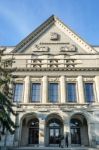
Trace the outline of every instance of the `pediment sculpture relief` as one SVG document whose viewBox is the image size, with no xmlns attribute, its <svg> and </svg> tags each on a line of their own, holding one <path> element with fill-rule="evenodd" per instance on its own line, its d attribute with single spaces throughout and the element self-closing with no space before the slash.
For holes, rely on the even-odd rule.
<svg viewBox="0 0 99 150">
<path fill-rule="evenodd" d="M 68 43 L 66 45 L 61 47 L 60 50 L 62 52 L 73 52 L 77 51 L 77 47 L 75 45 Z"/>
<path fill-rule="evenodd" d="M 55 33 L 56 32 L 51 32 L 50 35 L 50 40 L 58 40 L 59 38 L 59 34 Z"/>
<path fill-rule="evenodd" d="M 40 52 L 48 52 L 49 51 L 49 47 L 47 46 L 43 46 L 35 45 L 36 49 L 35 51 Z"/>
</svg>

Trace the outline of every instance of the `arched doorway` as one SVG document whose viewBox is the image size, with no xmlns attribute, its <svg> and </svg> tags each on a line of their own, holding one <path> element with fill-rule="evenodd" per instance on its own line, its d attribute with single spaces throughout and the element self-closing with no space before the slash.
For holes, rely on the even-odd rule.
<svg viewBox="0 0 99 150">
<path fill-rule="evenodd" d="M 29 129 L 28 140 L 28 144 L 39 144 L 39 121 L 36 117 L 35 119 L 32 119 L 29 123 L 28 125 Z"/>
<path fill-rule="evenodd" d="M 21 131 L 21 136 L 20 145 L 22 146 L 26 146 L 31 144 L 34 145 L 38 145 L 39 143 L 39 121 L 35 114 L 34 115 L 32 114 L 28 114 L 23 117 L 25 118 L 22 118 Z"/>
<path fill-rule="evenodd" d="M 81 131 L 80 133 L 81 122 L 77 119 L 71 119 L 70 125 L 71 127 L 71 144 L 81 144 Z"/>
<path fill-rule="evenodd" d="M 59 148 L 60 141 L 60 137 L 64 136 L 63 135 L 63 123 L 60 117 L 58 116 L 57 118 L 57 115 L 53 116 L 53 115 L 49 117 L 46 123 L 46 140 L 45 140 L 47 144 L 45 145 L 47 146 L 51 146 L 49 147 L 53 146 L 51 147 L 56 146 L 54 147 L 58 146 Z"/>
<path fill-rule="evenodd" d="M 59 144 L 59 138 L 61 134 L 61 126 L 59 120 L 55 119 L 51 119 L 48 125 L 49 131 L 49 145 L 55 145 Z"/>
<path fill-rule="evenodd" d="M 70 127 L 71 141 L 71 145 L 79 146 L 80 145 L 88 146 L 89 144 L 88 135 L 88 131 L 87 120 L 86 119 L 83 115 L 79 114 L 75 114 L 77 115 L 73 115 L 70 121 Z"/>
</svg>

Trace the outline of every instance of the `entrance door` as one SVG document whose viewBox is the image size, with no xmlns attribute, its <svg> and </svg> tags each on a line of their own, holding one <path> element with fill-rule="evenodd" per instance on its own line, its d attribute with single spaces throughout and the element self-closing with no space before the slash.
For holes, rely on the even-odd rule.
<svg viewBox="0 0 99 150">
<path fill-rule="evenodd" d="M 71 128 L 71 144 L 81 144 L 81 139 L 80 132 L 80 128 Z"/>
<path fill-rule="evenodd" d="M 71 144 L 80 145 L 81 145 L 81 132 L 80 134 L 81 130 L 80 132 L 81 126 L 81 122 L 77 119 L 71 119 L 70 125 L 71 127 Z"/>
<path fill-rule="evenodd" d="M 51 118 L 53 119 L 49 120 L 48 129 L 49 127 L 49 145 L 52 146 L 59 146 L 60 144 L 60 137 L 62 134 L 62 122 L 61 124 L 60 120 L 56 119 Z"/>
<path fill-rule="evenodd" d="M 29 138 L 28 143 L 31 144 L 39 144 L 39 123 L 38 119 L 34 119 L 30 122 L 29 127 Z"/>
<path fill-rule="evenodd" d="M 54 128 L 49 128 L 49 144 L 59 144 L 59 140 L 60 132 L 60 128 L 56 127 L 52 127 Z"/>
<path fill-rule="evenodd" d="M 38 141 L 39 137 L 39 133 L 38 128 L 30 128 L 29 131 L 29 144 L 39 144 L 39 139 Z"/>
</svg>

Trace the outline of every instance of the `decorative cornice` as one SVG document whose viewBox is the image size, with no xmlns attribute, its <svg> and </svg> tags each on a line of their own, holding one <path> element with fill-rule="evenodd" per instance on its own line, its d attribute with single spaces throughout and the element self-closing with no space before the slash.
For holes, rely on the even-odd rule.
<svg viewBox="0 0 99 150">
<path fill-rule="evenodd" d="M 20 72 L 19 71 L 21 72 L 28 71 L 99 71 L 99 67 L 97 68 L 80 68 L 77 67 L 73 68 L 18 68 L 17 67 L 16 72 Z"/>
</svg>

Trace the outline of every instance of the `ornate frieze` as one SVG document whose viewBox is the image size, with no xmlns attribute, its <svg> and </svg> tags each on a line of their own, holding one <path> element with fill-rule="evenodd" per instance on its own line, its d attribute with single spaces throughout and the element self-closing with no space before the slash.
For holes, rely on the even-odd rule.
<svg viewBox="0 0 99 150">
<path fill-rule="evenodd" d="M 24 82 L 24 78 L 16 78 L 15 77 L 14 82 L 19 83 Z"/>
<path fill-rule="evenodd" d="M 39 104 L 30 104 L 32 103 L 26 105 L 26 106 L 22 104 L 21 103 L 21 108 L 18 108 L 19 111 L 23 111 L 21 110 L 26 111 L 37 111 L 42 112 L 40 111 L 44 112 L 42 111 L 47 112 L 52 111 L 50 112 L 55 111 L 61 110 L 64 111 L 73 111 L 76 107 L 76 110 L 79 110 L 77 111 L 82 110 L 88 109 L 89 111 L 89 107 L 88 104 L 79 104 L 75 103 L 71 104 L 62 104 L 64 105 L 60 104 L 53 104 L 55 105 L 51 104 L 47 104 L 43 105 Z"/>
<path fill-rule="evenodd" d="M 31 78 L 31 81 L 34 82 L 41 82 L 41 78 Z"/>
<path fill-rule="evenodd" d="M 47 46 L 45 46 L 35 45 L 36 48 L 37 49 L 32 51 L 41 52 L 48 52 L 49 51 L 49 47 Z"/>
<path fill-rule="evenodd" d="M 94 79 L 90 77 L 87 77 L 83 79 L 85 82 L 93 82 L 94 80 Z"/>
<path fill-rule="evenodd" d="M 75 45 L 68 43 L 66 45 L 61 47 L 60 50 L 62 52 L 73 52 L 77 51 L 77 47 Z"/>
<path fill-rule="evenodd" d="M 69 82 L 76 82 L 78 80 L 75 78 L 66 78 L 66 81 Z"/>
<path fill-rule="evenodd" d="M 81 67 L 82 68 L 78 67 L 71 68 L 73 67 L 69 68 L 64 68 L 66 67 L 62 68 L 64 67 L 60 68 L 62 67 L 58 68 L 48 68 L 50 67 L 44 68 L 37 68 L 30 67 L 26 68 L 17 68 L 16 71 L 17 72 L 21 71 L 19 72 L 29 71 L 93 71 L 91 72 L 95 71 L 99 71 L 99 68 L 83 68 Z"/>
<path fill-rule="evenodd" d="M 59 78 L 49 78 L 48 81 L 51 82 L 59 82 Z"/>
</svg>

